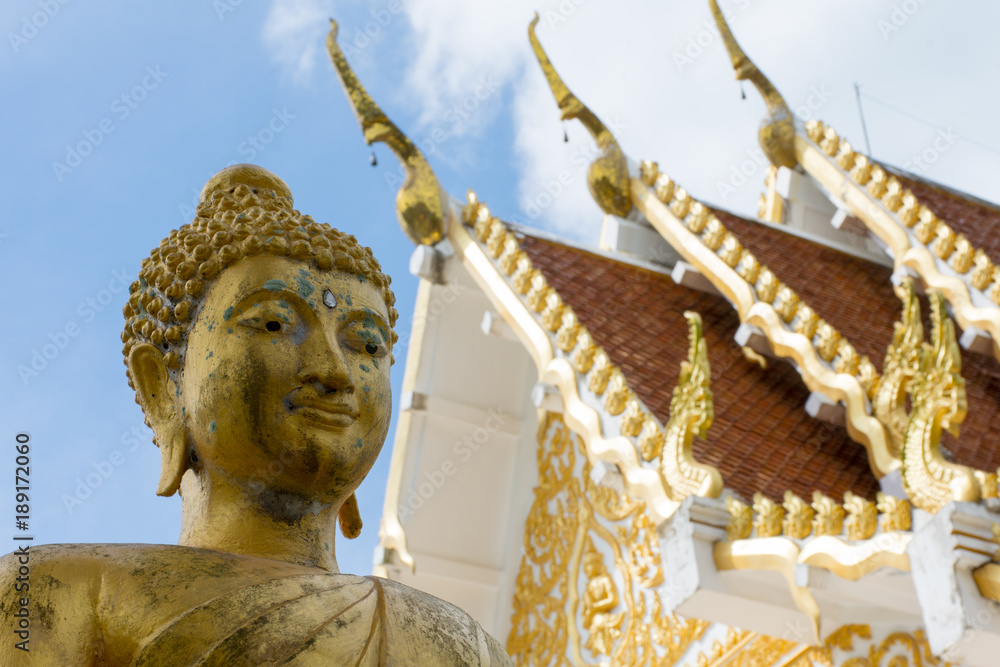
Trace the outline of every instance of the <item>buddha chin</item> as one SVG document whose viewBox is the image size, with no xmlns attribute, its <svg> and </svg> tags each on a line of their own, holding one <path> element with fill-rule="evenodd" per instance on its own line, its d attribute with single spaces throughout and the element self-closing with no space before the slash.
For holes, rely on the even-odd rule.
<svg viewBox="0 0 1000 667">
<path fill-rule="evenodd" d="M 154 434 L 162 459 L 158 495 L 182 494 L 182 529 L 179 545 L 51 545 L 31 548 L 31 591 L 15 591 L 18 563 L 14 553 L 0 560 L 0 613 L 11 628 L 22 596 L 30 595 L 31 651 L 0 651 L 0 664 L 67 665 L 385 665 L 512 665 L 498 643 L 464 612 L 441 600 L 388 580 L 339 573 L 334 546 L 337 520 L 345 537 L 356 537 L 362 529 L 354 493 L 375 462 L 386 438 L 391 410 L 390 371 L 396 314 L 390 282 L 371 253 L 353 238 L 294 210 L 290 191 L 280 178 L 256 166 L 239 165 L 222 170 L 204 187 L 195 222 L 171 233 L 144 261 L 125 308 L 124 351 L 129 382 Z"/>
</svg>

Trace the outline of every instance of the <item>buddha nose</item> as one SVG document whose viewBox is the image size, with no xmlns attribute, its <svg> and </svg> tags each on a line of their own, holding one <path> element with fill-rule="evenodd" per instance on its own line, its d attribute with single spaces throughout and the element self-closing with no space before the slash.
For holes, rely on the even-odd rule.
<svg viewBox="0 0 1000 667">
<path fill-rule="evenodd" d="M 301 382 L 314 384 L 326 394 L 341 392 L 352 394 L 355 388 L 349 368 L 342 351 L 336 343 L 327 342 L 323 336 L 317 336 L 317 345 L 308 346 L 304 351 L 304 361 L 302 369 L 297 376 Z"/>
</svg>

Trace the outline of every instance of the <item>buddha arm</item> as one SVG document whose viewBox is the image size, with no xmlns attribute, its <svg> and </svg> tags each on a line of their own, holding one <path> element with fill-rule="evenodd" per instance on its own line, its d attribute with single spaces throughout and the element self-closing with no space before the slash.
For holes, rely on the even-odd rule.
<svg viewBox="0 0 1000 667">
<path fill-rule="evenodd" d="M 0 651 L 0 667 L 12 667 L 16 665 L 96 665 L 103 654 L 100 625 L 95 609 L 101 579 L 87 576 L 88 568 L 83 564 L 45 558 L 32 547 L 26 555 L 15 552 L 0 558 L 0 617 L 2 624 L 0 639 L 4 644 Z M 26 651 L 15 647 L 27 637 Z M 23 629 L 25 616 L 28 628 Z M 14 633 L 26 631 L 27 636 Z"/>
</svg>

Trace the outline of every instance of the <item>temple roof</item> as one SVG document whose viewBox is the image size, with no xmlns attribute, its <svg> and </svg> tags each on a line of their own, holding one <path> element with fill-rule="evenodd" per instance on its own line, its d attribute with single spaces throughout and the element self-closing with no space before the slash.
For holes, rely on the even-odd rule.
<svg viewBox="0 0 1000 667">
<path fill-rule="evenodd" d="M 839 498 L 847 490 L 872 498 L 879 486 L 868 465 L 865 450 L 850 439 L 844 429 L 810 417 L 803 408 L 809 392 L 792 366 L 781 361 L 772 361 L 766 370 L 747 360 L 733 337 L 741 322 L 729 302 L 720 295 L 697 291 L 676 284 L 669 276 L 547 240 L 526 236 L 520 245 L 613 360 L 620 366 L 639 397 L 665 424 L 669 418 L 671 394 L 677 370 L 686 353 L 687 329 L 683 314 L 687 309 L 701 313 L 707 340 L 716 418 L 705 440 L 694 440 L 694 458 L 719 468 L 726 486 L 748 499 L 757 491 L 778 494 L 787 489 L 809 497 L 816 488 Z"/>
<path fill-rule="evenodd" d="M 996 262 L 1000 259 L 1000 206 L 908 172 L 903 171 L 883 163 L 883 168 L 892 174 L 939 218 L 946 221 L 957 233 L 964 234 L 974 247 L 981 248 Z"/>
</svg>

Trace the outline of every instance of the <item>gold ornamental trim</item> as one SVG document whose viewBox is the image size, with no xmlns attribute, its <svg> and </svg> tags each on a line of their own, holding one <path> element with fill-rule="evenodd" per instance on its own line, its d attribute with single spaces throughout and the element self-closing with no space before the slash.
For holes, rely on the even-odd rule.
<svg viewBox="0 0 1000 667">
<path fill-rule="evenodd" d="M 636 207 L 665 239 L 733 304 L 742 322 L 758 327 L 767 337 L 775 353 L 796 363 L 806 386 L 846 405 L 846 424 L 849 436 L 866 447 L 871 468 L 880 477 L 898 468 L 899 460 L 891 454 L 885 430 L 877 418 L 870 413 L 870 400 L 878 381 L 878 372 L 866 356 L 860 356 L 848 340 L 822 319 L 768 268 L 758 261 L 705 205 L 696 200 L 659 170 L 656 162 L 642 162 L 640 177 L 632 179 L 631 192 Z"/>
<path fill-rule="evenodd" d="M 853 624 L 842 626 L 828 635 L 820 646 L 806 646 L 781 639 L 743 630 L 731 629 L 724 641 L 715 641 L 709 651 L 699 651 L 696 667 L 829 667 L 833 665 L 843 665 L 851 667 L 952 667 L 951 663 L 942 662 L 931 652 L 926 635 L 922 629 L 910 631 L 894 631 L 876 640 L 870 625 Z M 687 663 L 685 667 L 694 667 L 693 663 Z"/>
<path fill-rule="evenodd" d="M 819 607 L 808 588 L 796 584 L 795 574 L 797 565 L 807 565 L 826 569 L 845 579 L 854 581 L 881 567 L 890 567 L 902 571 L 911 570 L 906 548 L 912 538 L 909 502 L 879 492 L 876 503 L 848 492 L 842 504 L 816 490 L 810 503 L 788 490 L 780 504 L 760 493 L 755 494 L 752 507 L 730 495 L 725 501 L 730 517 L 726 530 L 728 539 L 714 544 L 715 563 L 718 570 L 764 570 L 778 572 L 784 576 L 797 606 L 811 621 L 817 642 L 820 619 Z"/>
<path fill-rule="evenodd" d="M 804 170 L 830 192 L 838 196 L 863 223 L 891 250 L 896 270 L 907 267 L 916 272 L 928 288 L 941 292 L 951 306 L 957 320 L 963 328 L 975 327 L 990 333 L 994 356 L 1000 358 L 1000 271 L 983 250 L 973 246 L 965 236 L 956 232 L 875 161 L 858 153 L 830 127 L 819 121 L 809 121 L 805 135 L 797 134 L 795 144 L 796 155 Z M 994 305 L 976 307 L 972 298 L 973 291 L 978 291 Z M 946 263 L 958 276 L 948 275 L 940 270 L 939 262 Z"/>
</svg>

